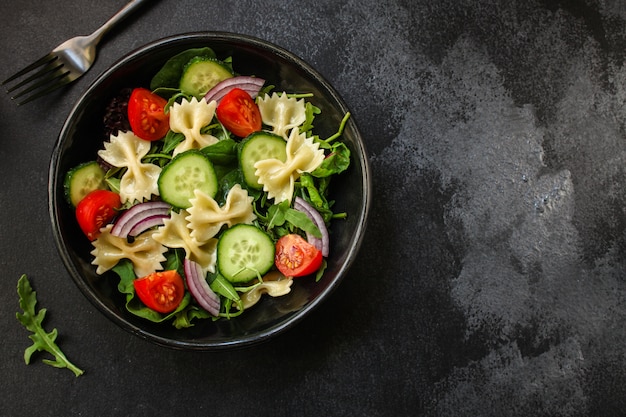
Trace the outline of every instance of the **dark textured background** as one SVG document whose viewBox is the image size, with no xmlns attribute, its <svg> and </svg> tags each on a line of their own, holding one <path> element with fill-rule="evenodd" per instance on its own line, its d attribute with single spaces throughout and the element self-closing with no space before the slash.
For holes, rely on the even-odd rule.
<svg viewBox="0 0 626 417">
<path fill-rule="evenodd" d="M 101 46 L 96 66 L 81 80 L 61 93 L 20 108 L 0 96 L 0 227 L 1 245 L 0 360 L 1 416 L 157 416 L 188 415 L 289 416 L 626 416 L 626 169 L 626 65 L 626 4 L 621 0 L 535 1 L 486 0 L 237 1 L 159 0 L 135 15 L 132 23 L 111 33 Z M 92 307 L 71 281 L 55 250 L 47 213 L 47 169 L 55 138 L 75 100 L 98 74 L 130 50 L 163 36 L 198 30 L 234 31 L 263 38 L 291 50 L 317 68 L 344 97 L 363 133 L 371 158 L 374 195 L 368 234 L 354 268 L 331 298 L 296 328 L 258 347 L 233 352 L 187 353 L 154 346 L 118 328 Z M 92 31 L 123 5 L 124 1 L 11 0 L 0 4 L 0 79 L 67 38 Z M 42 364 L 40 354 L 29 367 L 21 359 L 29 336 L 14 318 L 19 306 L 15 286 L 21 273 L 28 274 L 48 315 L 46 328 L 58 327 L 60 344 L 69 358 L 87 371 L 82 377 Z"/>
</svg>

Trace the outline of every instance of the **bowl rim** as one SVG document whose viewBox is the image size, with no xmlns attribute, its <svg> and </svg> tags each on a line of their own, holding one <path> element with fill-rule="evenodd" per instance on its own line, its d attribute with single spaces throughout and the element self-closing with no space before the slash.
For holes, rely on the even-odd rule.
<svg viewBox="0 0 626 417">
<path fill-rule="evenodd" d="M 57 192 L 58 185 L 57 172 L 62 150 L 75 116 L 95 89 L 117 70 L 143 55 L 172 44 L 190 41 L 202 41 L 210 45 L 210 41 L 242 42 L 248 46 L 270 51 L 300 68 L 326 90 L 344 113 L 349 111 L 347 105 L 332 85 L 315 69 L 306 61 L 293 53 L 271 42 L 252 36 L 238 33 L 221 31 L 204 31 L 175 34 L 154 40 L 136 48 L 125 54 L 97 76 L 78 98 L 65 119 L 55 142 L 50 161 L 48 177 L 48 210 L 56 248 L 68 273 L 83 295 L 103 314 L 123 329 L 143 339 L 164 347 L 185 350 L 217 350 L 236 347 L 246 347 L 268 340 L 292 327 L 303 319 L 335 290 L 344 277 L 354 261 L 362 244 L 369 215 L 371 202 L 371 177 L 368 155 L 360 132 L 353 117 L 347 122 L 353 124 L 356 139 L 354 145 L 359 148 L 361 172 L 361 183 L 363 191 L 363 202 L 359 211 L 354 235 L 345 260 L 333 281 L 316 297 L 295 313 L 259 333 L 255 333 L 231 340 L 221 340 L 214 342 L 203 341 L 195 343 L 162 337 L 125 320 L 116 314 L 96 296 L 81 277 L 80 273 L 74 264 L 63 240 L 63 235 L 58 223 Z"/>
</svg>

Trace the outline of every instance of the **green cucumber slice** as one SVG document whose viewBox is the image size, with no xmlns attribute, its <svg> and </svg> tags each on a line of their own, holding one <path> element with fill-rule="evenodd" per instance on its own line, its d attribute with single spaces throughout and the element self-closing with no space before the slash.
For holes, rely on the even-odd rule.
<svg viewBox="0 0 626 417">
<path fill-rule="evenodd" d="M 241 142 L 238 155 L 239 159 L 239 163 L 246 183 L 248 187 L 259 190 L 263 188 L 262 184 L 259 184 L 258 179 L 255 173 L 256 169 L 254 165 L 257 161 L 268 159 L 277 159 L 283 162 L 286 161 L 286 141 L 280 136 L 267 132 L 255 132 L 250 135 Z"/>
<path fill-rule="evenodd" d="M 153 77 L 150 84 L 150 90 L 176 88 L 178 88 L 181 77 L 187 64 L 194 58 L 201 56 L 214 59 L 217 57 L 215 53 L 210 47 L 203 47 L 199 48 L 193 48 L 185 50 L 168 59 L 158 72 Z"/>
<path fill-rule="evenodd" d="M 166 202 L 177 208 L 186 209 L 191 206 L 190 199 L 195 197 L 194 190 L 199 189 L 209 196 L 215 198 L 218 188 L 218 182 L 216 173 L 213 165 L 209 159 L 200 151 L 193 149 L 181 153 L 175 156 L 163 169 L 158 179 L 157 183 L 161 199 Z"/>
<path fill-rule="evenodd" d="M 105 176 L 105 170 L 95 161 L 90 161 L 81 164 L 69 170 L 66 175 L 64 181 L 64 190 L 67 201 L 75 207 L 88 193 L 97 189 L 101 189 L 106 188 L 104 180 Z"/>
<path fill-rule="evenodd" d="M 196 57 L 187 64 L 182 75 L 179 88 L 184 92 L 193 95 L 199 100 L 206 95 L 208 91 L 220 82 L 226 79 L 234 77 L 232 71 L 225 65 L 218 60 L 205 57 Z"/>
<path fill-rule="evenodd" d="M 238 224 L 223 232 L 219 239 L 217 246 L 217 265 L 220 272 L 230 283 L 245 283 L 268 272 L 274 264 L 275 246 L 270 236 L 256 226 L 248 224 Z"/>
</svg>

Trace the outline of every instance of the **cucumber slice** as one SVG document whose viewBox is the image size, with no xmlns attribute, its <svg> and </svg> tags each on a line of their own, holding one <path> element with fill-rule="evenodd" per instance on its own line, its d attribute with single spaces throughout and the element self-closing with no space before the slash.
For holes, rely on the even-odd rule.
<svg viewBox="0 0 626 417">
<path fill-rule="evenodd" d="M 90 192 L 99 189 L 106 188 L 104 180 L 105 176 L 105 170 L 95 161 L 91 161 L 83 163 L 68 171 L 65 177 L 64 184 L 65 197 L 69 203 L 76 207 L 79 202 Z"/>
<path fill-rule="evenodd" d="M 241 142 L 239 153 L 239 163 L 246 183 L 248 187 L 259 190 L 263 188 L 262 184 L 259 184 L 258 179 L 255 173 L 256 169 L 253 165 L 258 161 L 268 159 L 277 159 L 284 162 L 286 159 L 286 141 L 280 136 L 267 132 L 255 132 L 250 135 Z"/>
<path fill-rule="evenodd" d="M 193 95 L 199 100 L 206 95 L 208 91 L 220 82 L 226 79 L 234 77 L 232 71 L 225 65 L 218 60 L 205 57 L 196 57 L 187 64 L 183 72 L 180 82 L 179 88 L 184 92 Z"/>
<path fill-rule="evenodd" d="M 220 272 L 230 283 L 242 283 L 250 281 L 258 276 L 262 276 L 270 270 L 274 264 L 275 246 L 273 240 L 265 232 L 253 225 L 247 224 L 238 224 L 223 232 L 219 239 L 217 246 L 217 264 Z"/>
<path fill-rule="evenodd" d="M 202 153 L 197 150 L 193 149 L 181 153 L 175 156 L 163 169 L 157 182 L 161 199 L 175 207 L 183 209 L 188 209 L 191 205 L 189 200 L 195 197 L 194 192 L 197 188 L 214 199 L 218 189 L 218 181 L 214 167 L 210 160 Z"/>
</svg>

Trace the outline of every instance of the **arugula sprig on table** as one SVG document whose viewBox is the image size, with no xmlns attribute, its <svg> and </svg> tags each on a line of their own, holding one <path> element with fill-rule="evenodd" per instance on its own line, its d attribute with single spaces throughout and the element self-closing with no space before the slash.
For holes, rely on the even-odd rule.
<svg viewBox="0 0 626 417">
<path fill-rule="evenodd" d="M 29 337 L 34 343 L 24 351 L 24 360 L 27 365 L 30 363 L 31 357 L 36 351 L 45 351 L 54 356 L 55 360 L 43 359 L 42 361 L 46 364 L 59 368 L 66 368 L 72 371 L 78 377 L 85 372 L 76 366 L 68 360 L 56 343 L 58 333 L 56 328 L 49 332 L 46 332 L 43 327 L 43 322 L 47 310 L 43 308 L 36 312 L 37 298 L 26 275 L 22 275 L 18 281 L 17 290 L 20 299 L 19 303 L 23 313 L 16 313 L 16 317 L 25 328 L 33 333 Z"/>
</svg>

